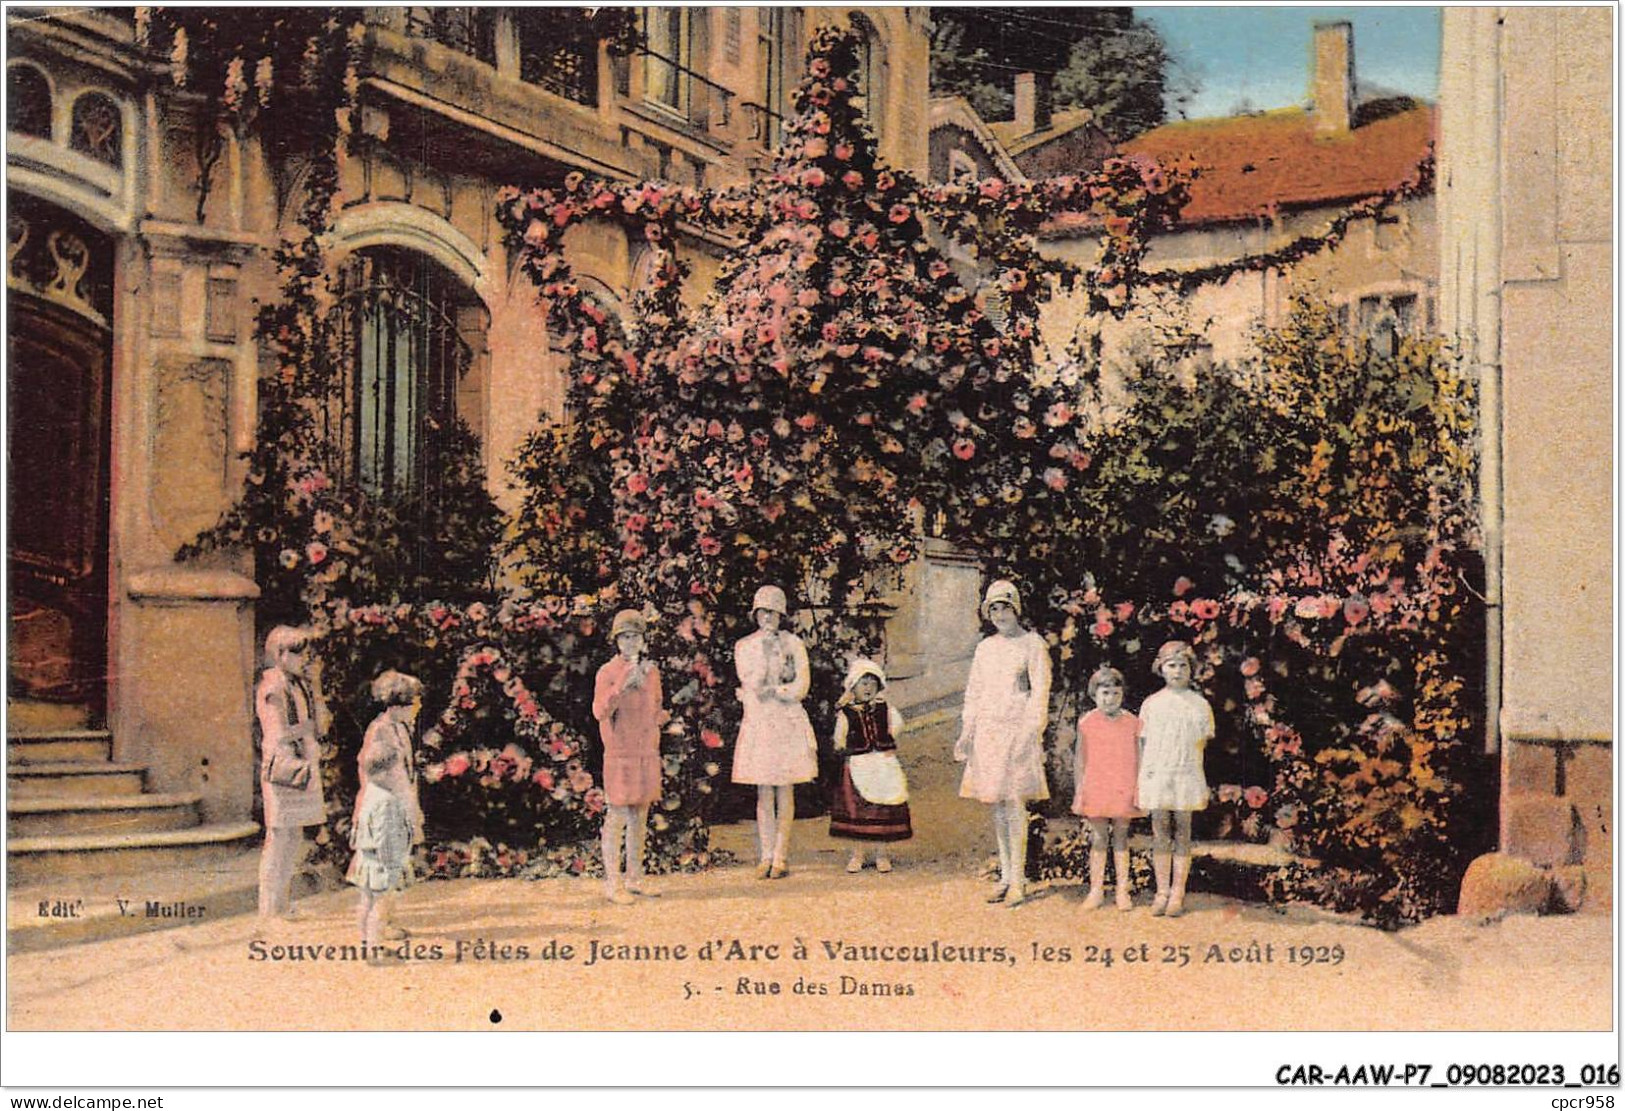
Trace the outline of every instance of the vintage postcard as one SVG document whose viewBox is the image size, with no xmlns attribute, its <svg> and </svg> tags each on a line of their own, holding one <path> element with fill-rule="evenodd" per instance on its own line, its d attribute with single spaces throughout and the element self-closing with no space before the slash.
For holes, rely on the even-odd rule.
<svg viewBox="0 0 1625 1111">
<path fill-rule="evenodd" d="M 777 7 L 7 7 L 7 976 L 8 1085 L 82 1078 L 49 1035 L 79 1032 L 1113 1032 L 1159 1036 L 1333 1033 L 1313 1043 L 1203 1042 L 1180 1076 L 1144 1062 L 1142 1038 L 1075 1070 L 1064 1051 L 1013 1077 L 939 1040 L 887 1073 L 869 1060 L 841 1082 L 1617 1087 L 1612 491 L 1613 7 Z M 118 1058 L 118 1080 L 183 1081 L 184 1037 Z M 681 1064 L 599 1082 L 719 1082 Z M 307 1082 L 372 1085 L 350 1067 Z"/>
</svg>

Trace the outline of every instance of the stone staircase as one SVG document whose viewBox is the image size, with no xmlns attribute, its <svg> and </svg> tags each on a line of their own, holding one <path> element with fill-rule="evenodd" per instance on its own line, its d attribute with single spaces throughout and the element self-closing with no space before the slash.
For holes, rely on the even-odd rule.
<svg viewBox="0 0 1625 1111">
<path fill-rule="evenodd" d="M 63 883 L 74 877 L 133 875 L 167 869 L 209 869 L 229 862 L 250 848 L 259 828 L 254 822 L 205 823 L 199 794 L 148 792 L 146 766 L 112 760 L 110 733 L 88 726 L 84 712 L 77 708 L 10 702 L 7 723 L 7 873 L 11 889 Z"/>
</svg>

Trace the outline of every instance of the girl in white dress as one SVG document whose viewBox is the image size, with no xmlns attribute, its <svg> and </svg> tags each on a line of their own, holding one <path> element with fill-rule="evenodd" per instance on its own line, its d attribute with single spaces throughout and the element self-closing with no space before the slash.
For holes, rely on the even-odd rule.
<svg viewBox="0 0 1625 1111">
<path fill-rule="evenodd" d="M 980 609 L 983 617 L 994 625 L 996 633 L 983 639 L 976 649 L 964 697 L 961 734 L 954 748 L 955 759 L 966 763 L 960 795 L 991 804 L 1000 865 L 999 885 L 987 901 L 1016 906 L 1024 902 L 1028 801 L 1048 798 L 1042 743 L 1047 720 L 1052 671 L 1047 646 L 1041 635 L 1025 629 L 1020 622 L 1020 596 L 1013 584 L 1000 580 L 989 585 Z"/>
<path fill-rule="evenodd" d="M 1216 731 L 1211 707 L 1203 696 L 1191 687 L 1195 661 L 1193 649 L 1183 641 L 1169 641 L 1160 648 L 1151 669 L 1164 680 L 1165 687 L 1147 698 L 1139 711 L 1141 748 L 1137 788 L 1138 806 L 1151 813 L 1153 837 L 1153 864 L 1157 892 L 1150 912 L 1155 916 L 1180 916 L 1190 867 L 1192 812 L 1205 808 L 1209 791 L 1203 769 L 1203 750 Z M 1174 826 L 1173 841 L 1170 845 L 1170 826 Z"/>
<path fill-rule="evenodd" d="M 352 822 L 352 847 L 356 847 L 358 838 L 369 842 L 377 839 L 376 833 L 365 834 L 364 802 L 373 798 L 376 809 L 384 804 L 370 787 L 380 787 L 392 806 L 398 804 L 409 826 L 408 847 L 396 888 L 403 888 L 412 882 L 410 847 L 424 841 L 423 819 L 411 736 L 423 704 L 423 685 L 416 677 L 388 669 L 376 677 L 371 685 L 371 695 L 383 708 L 367 728 L 357 762 L 359 786 Z M 400 941 L 409 935 L 391 921 L 393 889 L 368 897 L 363 887 L 362 932 L 373 931 L 373 941 Z M 360 867 L 365 853 L 358 851 L 352 859 L 352 873 Z M 375 815 L 372 820 L 375 826 L 382 820 Z M 348 875 L 349 882 L 362 885 Z"/>
<path fill-rule="evenodd" d="M 751 606 L 758 629 L 736 645 L 736 669 L 740 685 L 736 693 L 745 707 L 732 768 L 732 781 L 757 786 L 757 819 L 760 856 L 757 878 L 782 878 L 788 874 L 786 862 L 794 815 L 794 785 L 816 778 L 816 740 L 810 720 L 801 703 L 810 689 L 810 667 L 805 646 L 799 638 L 780 627 L 789 614 L 784 590 L 770 584 L 757 590 Z"/>
</svg>

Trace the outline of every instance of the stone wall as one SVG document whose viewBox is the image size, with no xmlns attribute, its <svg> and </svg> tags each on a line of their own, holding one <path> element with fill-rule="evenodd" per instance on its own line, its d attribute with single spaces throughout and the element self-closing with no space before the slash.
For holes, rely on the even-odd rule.
<svg viewBox="0 0 1625 1111">
<path fill-rule="evenodd" d="M 1613 326 L 1612 239 L 1606 212 L 1612 188 L 1612 12 L 1607 9 L 1445 9 L 1441 87 L 1441 304 L 1445 323 L 1480 374 L 1485 414 L 1483 489 L 1491 613 L 1492 703 L 1502 761 L 1500 850 L 1539 867 L 1583 864 L 1588 907 L 1608 907 L 1612 883 L 1613 714 L 1612 491 Z"/>
</svg>

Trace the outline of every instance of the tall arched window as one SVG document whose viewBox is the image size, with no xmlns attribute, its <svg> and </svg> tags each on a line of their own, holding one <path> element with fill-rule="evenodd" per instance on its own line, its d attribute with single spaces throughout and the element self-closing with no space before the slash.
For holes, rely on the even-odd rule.
<svg viewBox="0 0 1625 1111">
<path fill-rule="evenodd" d="M 50 139 L 52 125 L 52 105 L 50 88 L 46 78 L 39 70 L 27 65 L 12 65 L 7 72 L 7 126 L 9 131 Z"/>
<path fill-rule="evenodd" d="M 859 86 L 864 114 L 877 139 L 883 136 L 889 74 L 886 47 L 878 28 L 863 14 L 853 12 L 850 23 L 859 36 Z"/>
<path fill-rule="evenodd" d="M 485 323 L 483 306 L 445 270 L 425 257 L 401 249 L 383 248 L 364 251 L 352 260 L 343 278 L 347 381 L 333 413 L 345 482 L 370 495 L 388 498 L 434 496 L 438 433 L 455 421 L 458 383 L 469 372 Z"/>
</svg>

